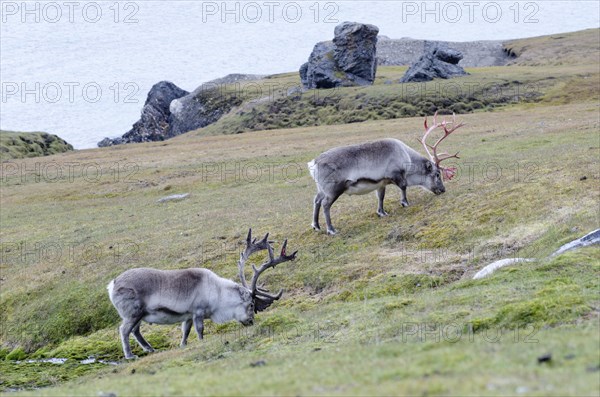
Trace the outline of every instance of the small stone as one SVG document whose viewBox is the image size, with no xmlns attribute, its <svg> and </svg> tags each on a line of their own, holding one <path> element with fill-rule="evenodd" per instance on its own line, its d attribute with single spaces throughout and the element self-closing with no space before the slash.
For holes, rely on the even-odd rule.
<svg viewBox="0 0 600 397">
<path fill-rule="evenodd" d="M 547 363 L 551 361 L 552 359 L 552 354 L 550 353 L 548 353 L 538 357 L 537 359 L 538 363 Z"/>
<path fill-rule="evenodd" d="M 184 199 L 188 197 L 189 195 L 189 193 L 184 193 L 186 194 L 177 194 L 165 197 L 162 198 L 157 201 L 158 203 L 162 203 L 170 201 L 179 201 Z"/>
<path fill-rule="evenodd" d="M 587 176 L 583 176 L 578 180 L 582 181 L 587 180 Z"/>
<path fill-rule="evenodd" d="M 518 388 L 517 386 L 516 393 L 519 394 L 523 394 L 528 392 L 530 390 L 525 386 L 519 386 Z"/>
<path fill-rule="evenodd" d="M 251 367 L 261 367 L 266 365 L 266 362 L 263 360 L 259 360 L 250 364 Z"/>
</svg>

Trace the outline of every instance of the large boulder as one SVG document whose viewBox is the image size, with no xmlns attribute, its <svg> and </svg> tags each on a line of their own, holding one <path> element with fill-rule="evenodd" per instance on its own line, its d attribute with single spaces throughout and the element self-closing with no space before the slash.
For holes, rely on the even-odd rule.
<svg viewBox="0 0 600 397">
<path fill-rule="evenodd" d="M 461 52 L 436 43 L 426 43 L 424 53 L 407 71 L 400 81 L 401 83 L 412 82 L 419 82 L 430 81 L 437 78 L 441 78 L 446 79 L 458 76 L 463 76 L 468 74 L 458 63 L 463 57 Z"/>
<path fill-rule="evenodd" d="M 171 119 L 170 105 L 173 100 L 189 94 L 188 92 L 167 81 L 161 81 L 153 86 L 149 92 L 145 103 L 141 113 L 141 118 L 132 127 L 132 129 L 119 138 L 106 138 L 98 143 L 99 147 L 109 146 L 127 143 L 161 141 L 172 137 L 176 135 L 170 127 Z"/>
<path fill-rule="evenodd" d="M 303 86 L 308 89 L 321 88 L 330 88 L 342 86 L 371 85 L 375 78 L 377 62 L 376 56 L 377 36 L 379 29 L 373 25 L 350 22 L 345 22 L 335 27 L 333 42 L 321 42 L 316 44 L 307 62 L 300 67 L 300 75 Z"/>
</svg>

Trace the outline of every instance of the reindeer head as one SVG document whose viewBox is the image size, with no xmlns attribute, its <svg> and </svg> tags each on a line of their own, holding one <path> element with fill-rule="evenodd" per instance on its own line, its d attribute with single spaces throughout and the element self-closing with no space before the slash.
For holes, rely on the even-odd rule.
<svg viewBox="0 0 600 397">
<path fill-rule="evenodd" d="M 443 184 L 442 180 L 447 181 L 451 180 L 456 174 L 456 167 L 451 167 L 446 168 L 440 165 L 441 162 L 450 158 L 459 158 L 458 153 L 451 155 L 444 153 L 437 153 L 437 148 L 439 144 L 453 132 L 464 125 L 462 122 L 457 124 L 454 113 L 452 122 L 448 123 L 445 119 L 440 123 L 437 122 L 437 111 L 433 117 L 433 125 L 429 128 L 426 116 L 424 123 L 425 133 L 419 141 L 423 146 L 431 161 L 427 161 L 424 165 L 425 180 L 424 187 L 436 194 L 441 194 L 445 192 L 445 188 Z M 433 146 L 426 143 L 427 138 L 431 132 L 440 127 L 444 130 L 444 135 L 437 140 Z"/>
<path fill-rule="evenodd" d="M 259 276 L 268 268 L 272 268 L 281 263 L 295 260 L 298 251 L 293 252 L 290 256 L 286 254 L 287 243 L 287 238 L 284 242 L 279 257 L 275 258 L 273 253 L 272 242 L 268 240 L 269 233 L 266 234 L 262 240 L 252 239 L 252 231 L 250 228 L 246 240 L 246 248 L 240 255 L 240 259 L 238 263 L 239 276 L 246 293 L 246 310 L 248 314 L 246 320 L 241 321 L 243 325 L 251 325 L 253 321 L 254 312 L 255 313 L 265 310 L 276 300 L 280 299 L 283 293 L 282 289 L 275 295 L 271 295 L 269 291 L 258 286 L 257 284 Z M 248 285 L 245 278 L 244 269 L 245 263 L 252 254 L 264 250 L 268 251 L 268 258 L 258 269 L 252 264 L 253 272 L 254 272 L 250 287 Z"/>
</svg>

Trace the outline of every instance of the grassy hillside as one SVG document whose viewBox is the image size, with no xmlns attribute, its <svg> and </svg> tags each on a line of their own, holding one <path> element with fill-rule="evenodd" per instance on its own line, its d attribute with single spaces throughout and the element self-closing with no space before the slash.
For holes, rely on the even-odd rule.
<svg viewBox="0 0 600 397">
<path fill-rule="evenodd" d="M 33 133 L 5 131 L 3 129 L 0 133 L 0 161 L 20 158 L 45 156 L 73 150 L 73 146 L 68 143 L 56 135 L 40 132 L 31 132 Z"/>
<path fill-rule="evenodd" d="M 273 395 L 449 395 L 597 395 L 600 390 L 600 293 L 600 249 L 593 247 L 547 259 L 548 255 L 561 245 L 599 227 L 599 105 L 593 96 L 569 96 L 584 86 L 577 77 L 568 94 L 556 91 L 561 100 L 543 99 L 460 115 L 467 124 L 444 143 L 447 151 L 460 150 L 459 173 L 440 197 L 418 189 L 409 189 L 410 208 L 400 207 L 398 190 L 391 188 L 386 199 L 387 218 L 377 218 L 375 195 L 341 197 L 331 211 L 339 236 L 331 237 L 310 230 L 314 186 L 305 163 L 329 147 L 394 136 L 420 150 L 415 140 L 422 132 L 422 116 L 215 136 L 204 130 L 162 142 L 81 151 L 3 164 L 1 181 L 0 278 L 0 391 L 49 386 L 15 395 Z M 142 325 L 142 331 L 159 352 L 147 356 L 135 345 L 139 360 L 124 363 L 117 334 L 118 318 L 107 297 L 105 284 L 125 269 L 143 266 L 167 269 L 197 266 L 210 268 L 222 276 L 237 279 L 236 261 L 248 226 L 258 234 L 270 232 L 277 246 L 288 237 L 290 249 L 299 249 L 299 259 L 263 274 L 268 288 L 286 288 L 284 298 L 256 317 L 255 327 L 244 328 L 234 323 L 216 325 L 208 321 L 204 342 L 198 342 L 193 331 L 189 348 L 179 350 L 180 327 Z M 483 280 L 470 280 L 477 271 L 494 260 L 514 256 L 539 259 L 506 268 Z M 521 80 L 536 72 L 533 67 L 514 66 L 474 71 L 482 80 L 521 70 Z M 79 363 L 88 357 L 119 361 L 119 366 Z M 158 203 L 159 198 L 178 193 L 191 193 L 184 201 Z M 65 365 L 16 360 L 67 357 Z M 544 71 L 559 80 L 573 72 L 554 66 Z M 574 65 L 585 74 L 589 65 Z M 550 354 L 552 359 L 540 363 L 537 359 Z M 62 178 L 55 178 L 57 166 L 62 168 Z M 358 89 L 346 89 L 350 98 Z"/>
<path fill-rule="evenodd" d="M 511 64 L 526 66 L 551 66 L 591 64 L 598 64 L 598 47 L 600 43 L 600 29 L 588 29 L 582 31 L 550 35 L 509 41 L 504 45 L 507 51 L 517 57 Z"/>
</svg>

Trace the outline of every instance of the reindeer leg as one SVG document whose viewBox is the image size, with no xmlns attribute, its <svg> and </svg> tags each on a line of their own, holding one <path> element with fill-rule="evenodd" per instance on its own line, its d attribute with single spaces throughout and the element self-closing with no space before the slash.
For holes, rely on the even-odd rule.
<svg viewBox="0 0 600 397">
<path fill-rule="evenodd" d="M 181 349 L 187 345 L 187 340 L 189 336 L 193 322 L 192 319 L 185 320 L 187 321 L 182 322 L 182 340 L 180 345 Z"/>
<path fill-rule="evenodd" d="M 204 317 L 201 315 L 195 314 L 193 317 L 193 323 L 199 339 L 201 341 L 203 338 L 204 325 L 203 324 Z"/>
<path fill-rule="evenodd" d="M 138 323 L 141 319 L 133 319 L 129 318 L 127 319 L 123 319 L 123 321 L 119 328 L 123 351 L 126 359 L 134 359 L 138 357 L 132 353 L 130 345 L 129 336 L 133 329 Z"/>
<path fill-rule="evenodd" d="M 337 233 L 331 222 L 330 211 L 331 206 L 332 206 L 342 193 L 336 193 L 333 197 L 327 196 L 324 198 L 323 203 L 323 211 L 325 216 L 327 227 L 327 233 L 330 235 L 334 235 Z"/>
<path fill-rule="evenodd" d="M 386 187 L 384 186 L 380 188 L 376 191 L 376 192 L 378 199 L 378 205 L 377 214 L 379 217 L 383 217 L 388 216 L 388 214 L 384 209 L 384 203 L 385 193 Z"/>
<path fill-rule="evenodd" d="M 319 216 L 321 205 L 322 202 L 325 196 L 324 193 L 319 190 L 314 199 L 313 217 L 312 228 L 315 230 L 319 231 L 320 229 L 319 220 Z"/>
<path fill-rule="evenodd" d="M 406 191 L 407 189 L 405 185 L 404 187 L 400 187 L 402 194 L 401 204 L 404 208 L 405 207 L 409 206 L 409 203 L 407 199 L 407 195 Z"/>
<path fill-rule="evenodd" d="M 140 330 L 140 326 L 141 326 L 142 321 L 141 319 L 133 329 L 133 334 L 136 340 L 143 350 L 147 352 L 154 352 L 154 350 L 141 334 Z"/>
<path fill-rule="evenodd" d="M 400 189 L 402 194 L 401 203 L 402 206 L 405 207 L 409 206 L 409 202 L 408 204 L 406 189 L 407 191 L 407 183 L 404 172 L 400 172 L 394 176 L 393 181 Z"/>
</svg>

